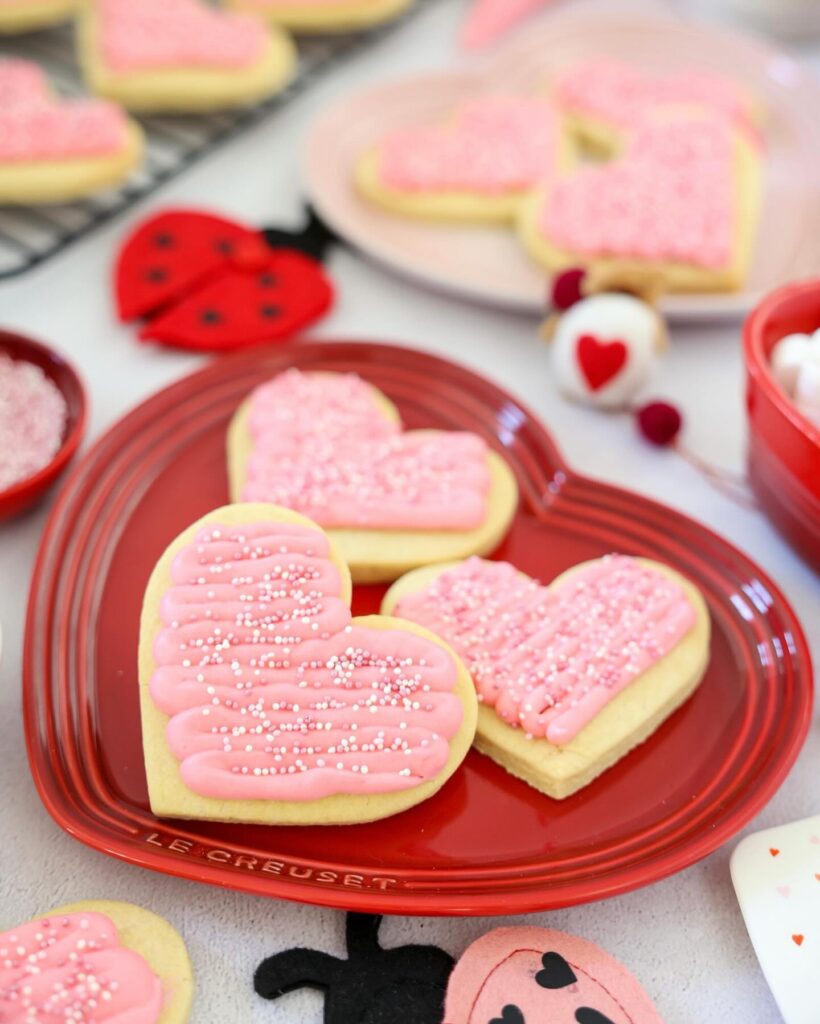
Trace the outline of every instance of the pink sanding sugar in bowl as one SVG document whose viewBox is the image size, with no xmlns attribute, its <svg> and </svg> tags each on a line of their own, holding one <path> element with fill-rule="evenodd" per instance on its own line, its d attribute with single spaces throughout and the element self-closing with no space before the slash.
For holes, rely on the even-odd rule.
<svg viewBox="0 0 820 1024">
<path fill-rule="evenodd" d="M 25 361 L 15 361 L 0 352 L 0 493 L 32 476 L 47 466 L 59 451 L 65 434 L 68 412 L 66 400 L 52 380 L 48 378 L 41 368 Z"/>
</svg>

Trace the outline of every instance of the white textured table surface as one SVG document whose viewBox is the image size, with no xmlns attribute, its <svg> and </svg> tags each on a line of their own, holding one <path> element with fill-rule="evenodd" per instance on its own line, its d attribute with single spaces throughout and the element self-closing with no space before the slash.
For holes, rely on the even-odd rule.
<svg viewBox="0 0 820 1024">
<path fill-rule="evenodd" d="M 254 996 L 251 983 L 254 966 L 266 955 L 296 943 L 343 954 L 343 914 L 207 888 L 129 867 L 85 848 L 61 832 L 41 806 L 28 772 L 21 725 L 20 670 L 25 597 L 46 508 L 0 528 L 0 616 L 5 640 L 0 673 L 0 924 L 8 925 L 65 902 L 92 897 L 125 898 L 165 914 L 186 936 L 197 974 L 195 1024 L 229 1021 L 312 1024 L 321 1020 L 321 997 L 298 991 L 271 1005 Z M 630 487 L 669 503 L 731 538 L 773 576 L 803 618 L 816 659 L 820 664 L 820 586 L 764 519 L 723 499 L 680 459 L 647 449 L 627 418 L 607 418 L 563 403 L 550 382 L 546 351 L 527 318 L 464 305 L 447 297 L 422 291 L 345 251 L 335 251 L 331 265 L 342 295 L 335 313 L 321 326 L 320 335 L 394 340 L 459 359 L 514 391 L 545 420 L 569 462 L 586 474 Z M 652 887 L 603 903 L 518 920 L 566 929 L 599 943 L 632 968 L 655 999 L 667 1024 L 722 1024 L 726 1021 L 773 1022 L 780 1020 L 746 936 L 729 879 L 731 843 L 701 863 Z M 89 440 L 94 439 L 128 408 L 200 364 L 198 359 L 135 343 L 133 330 L 116 325 L 111 313 L 108 278 L 113 250 L 126 225 L 121 220 L 27 277 L 0 285 L 0 324 L 44 337 L 71 356 L 90 385 L 93 403 Z M 256 224 L 295 221 L 300 203 L 298 149 L 313 115 L 341 92 L 381 78 L 445 64 L 463 0 L 446 0 L 323 82 L 287 111 L 197 166 L 138 210 L 174 201 L 212 204 Z M 688 412 L 687 444 L 717 462 L 740 470 L 744 459 L 743 374 L 737 325 L 674 331 L 672 350 L 661 366 L 653 392 L 670 396 Z M 815 725 L 795 769 L 752 828 L 788 821 L 820 811 L 820 737 Z M 438 943 L 457 956 L 470 941 L 500 920 L 401 919 L 383 924 L 385 945 L 417 940 Z"/>
</svg>

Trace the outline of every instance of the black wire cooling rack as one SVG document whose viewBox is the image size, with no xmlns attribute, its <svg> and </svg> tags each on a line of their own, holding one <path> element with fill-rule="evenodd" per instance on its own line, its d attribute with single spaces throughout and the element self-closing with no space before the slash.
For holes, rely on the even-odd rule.
<svg viewBox="0 0 820 1024">
<path fill-rule="evenodd" d="M 147 116 L 138 118 L 146 133 L 146 154 L 144 164 L 123 186 L 81 201 L 61 205 L 0 207 L 0 280 L 22 273 L 52 257 L 123 211 L 223 143 L 275 113 L 325 73 L 374 40 L 383 37 L 436 0 L 419 0 L 404 17 L 366 33 L 306 39 L 300 45 L 300 68 L 289 86 L 276 96 L 253 107 L 215 114 L 190 116 Z M 73 30 L 67 26 L 27 35 L 0 38 L 0 58 L 15 57 L 34 61 L 42 66 L 61 95 L 83 94 L 84 88 L 74 54 Z"/>
</svg>

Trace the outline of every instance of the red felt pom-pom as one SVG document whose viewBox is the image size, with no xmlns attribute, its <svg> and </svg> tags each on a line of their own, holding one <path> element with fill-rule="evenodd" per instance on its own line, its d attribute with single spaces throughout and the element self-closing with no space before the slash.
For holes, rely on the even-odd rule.
<svg viewBox="0 0 820 1024">
<path fill-rule="evenodd" d="M 562 272 L 554 277 L 551 286 L 551 293 L 550 298 L 552 307 L 557 311 L 562 312 L 568 309 L 583 298 L 582 285 L 586 271 L 582 268 L 572 268 Z"/>
<path fill-rule="evenodd" d="M 646 404 L 637 410 L 637 421 L 640 432 L 645 439 L 656 446 L 663 447 L 671 445 L 679 433 L 683 423 L 682 415 L 673 405 L 660 401 L 655 401 Z"/>
</svg>

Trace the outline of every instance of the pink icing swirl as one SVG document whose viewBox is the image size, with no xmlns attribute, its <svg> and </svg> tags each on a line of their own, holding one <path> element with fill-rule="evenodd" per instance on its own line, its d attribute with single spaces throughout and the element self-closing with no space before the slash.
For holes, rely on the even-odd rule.
<svg viewBox="0 0 820 1024">
<path fill-rule="evenodd" d="M 540 96 L 484 95 L 459 106 L 452 124 L 419 126 L 400 129 L 388 135 L 379 145 L 379 175 L 392 188 L 410 191 L 437 190 L 466 190 L 490 195 L 529 188 L 554 171 L 560 136 L 560 127 L 551 103 Z"/>
<path fill-rule="evenodd" d="M 111 67 L 122 72 L 179 67 L 183 66 L 241 68 L 254 64 L 264 53 L 268 37 L 266 27 L 254 17 L 217 10 L 197 0 L 98 0 L 97 8 L 102 27 L 101 40 L 105 62 Z"/>
<path fill-rule="evenodd" d="M 335 794 L 387 793 L 413 787 L 440 774 L 449 758 L 449 742 L 461 725 L 463 710 L 455 690 L 456 664 L 443 648 L 416 634 L 397 630 L 373 630 L 354 624 L 325 535 L 306 526 L 271 522 L 232 526 L 206 525 L 175 558 L 171 569 L 173 584 L 161 601 L 162 628 L 153 643 L 156 666 L 149 688 L 156 706 L 171 717 L 166 735 L 186 785 L 199 794 L 220 799 L 312 800 Z"/>
<path fill-rule="evenodd" d="M 749 99 L 739 85 L 732 80 L 706 72 L 684 71 L 668 75 L 649 75 L 630 65 L 606 59 L 591 59 L 572 66 L 558 76 L 554 89 L 555 102 L 564 109 L 604 121 L 621 130 L 638 128 L 646 115 L 659 106 L 698 107 L 725 116 L 739 127 L 751 128 Z"/>
<path fill-rule="evenodd" d="M 673 649 L 695 624 L 695 610 L 680 586 L 665 575 L 628 557 L 610 556 L 588 565 L 559 585 L 547 588 L 520 573 L 512 565 L 472 558 L 440 576 L 424 590 L 402 598 L 394 614 L 430 628 L 447 641 L 466 662 L 481 701 L 494 709 L 506 723 L 559 746 L 569 743 L 617 694 Z"/>
<path fill-rule="evenodd" d="M 474 434 L 437 431 L 403 433 L 401 425 L 388 419 L 377 405 L 372 389 L 356 375 L 302 373 L 292 369 L 258 388 L 250 398 L 249 427 L 253 445 L 241 498 L 286 506 L 307 515 L 324 527 L 394 528 L 455 530 L 476 528 L 486 519 L 490 479 L 485 442 Z"/>
<path fill-rule="evenodd" d="M 539 214 L 538 227 L 554 244 L 586 256 L 633 257 L 648 260 L 668 260 L 710 268 L 726 267 L 733 255 L 737 215 L 733 133 L 725 122 L 698 119 L 646 124 L 632 139 L 622 158 L 604 166 L 584 166 L 572 175 L 554 183 Z"/>
<path fill-rule="evenodd" d="M 0 161 L 7 162 L 105 155 L 121 151 L 126 140 L 127 120 L 121 109 L 112 103 L 91 99 L 58 100 L 52 97 L 42 71 L 36 65 L 23 61 L 0 61 Z"/>
<path fill-rule="evenodd" d="M 68 1021 L 115 1024 L 156 1024 L 162 1012 L 163 995 L 161 982 L 141 955 L 122 946 L 116 927 L 106 915 L 90 912 L 80 912 L 30 922 L 0 934 L 0 1020 L 5 1024 L 64 1024 Z"/>
</svg>

